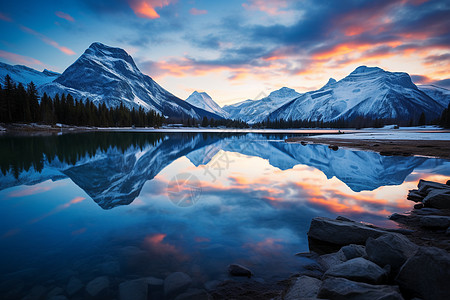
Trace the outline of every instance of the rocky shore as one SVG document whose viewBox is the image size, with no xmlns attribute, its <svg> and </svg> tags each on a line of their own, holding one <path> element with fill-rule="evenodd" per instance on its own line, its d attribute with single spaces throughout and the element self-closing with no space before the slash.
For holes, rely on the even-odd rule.
<svg viewBox="0 0 450 300">
<path fill-rule="evenodd" d="M 290 286 L 277 299 L 291 300 L 296 299 L 442 299 L 450 299 L 450 228 L 450 181 L 445 184 L 420 180 L 417 190 L 410 191 L 408 199 L 418 202 L 409 214 L 394 214 L 389 218 L 401 225 L 399 229 L 387 229 L 353 221 L 343 217 L 332 219 L 318 217 L 313 219 L 308 234 L 311 252 L 306 253 L 297 254 L 311 259 L 311 264 L 306 266 L 306 270 L 291 278 Z"/>
<path fill-rule="evenodd" d="M 333 150 L 337 150 L 340 147 L 377 152 L 385 156 L 409 156 L 416 155 L 432 157 L 437 157 L 446 159 L 450 159 L 450 141 L 442 140 L 414 140 L 413 142 L 410 140 L 384 140 L 380 139 L 374 140 L 349 139 L 329 138 L 322 138 L 319 136 L 314 137 L 296 137 L 287 139 L 286 142 L 291 143 L 301 143 L 302 145 L 313 144 L 322 144 L 329 145 Z"/>
</svg>

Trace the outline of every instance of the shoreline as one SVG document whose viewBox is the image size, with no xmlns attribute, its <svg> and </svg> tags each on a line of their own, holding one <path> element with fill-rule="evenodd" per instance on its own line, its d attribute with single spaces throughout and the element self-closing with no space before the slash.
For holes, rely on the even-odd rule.
<svg viewBox="0 0 450 300">
<path fill-rule="evenodd" d="M 319 136 L 313 137 L 302 137 L 290 138 L 285 141 L 288 143 L 301 143 L 302 145 L 311 144 L 322 144 L 329 145 L 333 150 L 337 150 L 340 147 L 352 149 L 376 152 L 386 156 L 420 156 L 441 158 L 446 159 L 450 159 L 450 141 L 446 140 L 415 140 L 389 139 L 376 139 L 368 140 L 345 138 L 347 139 L 333 138 L 323 138 Z"/>
</svg>

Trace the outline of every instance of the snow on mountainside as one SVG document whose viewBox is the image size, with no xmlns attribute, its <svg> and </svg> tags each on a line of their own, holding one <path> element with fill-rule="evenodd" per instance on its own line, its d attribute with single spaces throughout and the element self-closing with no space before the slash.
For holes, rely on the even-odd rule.
<svg viewBox="0 0 450 300">
<path fill-rule="evenodd" d="M 257 123 L 266 120 L 269 114 L 286 103 L 300 96 L 301 94 L 292 89 L 285 87 L 271 93 L 266 97 L 259 100 L 251 101 L 253 100 L 246 100 L 242 102 L 236 104 L 224 106 L 223 109 L 230 114 L 230 119 L 237 119 L 242 120 L 250 124 Z"/>
<path fill-rule="evenodd" d="M 33 82 L 37 86 L 50 82 L 56 79 L 61 74 L 47 70 L 40 72 L 34 69 L 21 65 L 11 65 L 4 63 L 0 62 L 0 83 L 3 85 L 5 81 L 5 76 L 9 75 L 15 83 L 22 83 L 25 87 L 28 83 Z"/>
<path fill-rule="evenodd" d="M 107 107 L 116 107 L 122 104 L 127 107 L 137 109 L 141 107 L 147 110 L 153 110 L 166 116 L 173 117 L 179 117 L 188 116 L 198 118 L 206 117 L 221 118 L 216 115 L 193 106 L 175 96 L 160 86 L 151 78 L 140 71 L 129 54 L 122 49 L 110 47 L 100 43 L 93 43 L 86 51 L 53 82 L 44 85 L 39 88 L 40 94 L 45 92 L 52 97 L 58 93 L 69 93 L 76 98 L 83 99 L 88 98 L 97 105 L 105 103 Z"/>
<path fill-rule="evenodd" d="M 445 107 L 447 107 L 450 102 L 450 90 L 445 88 L 440 87 L 433 85 L 418 85 L 417 87 L 426 94 Z"/>
<path fill-rule="evenodd" d="M 352 118 L 358 116 L 363 116 L 375 118 L 398 118 L 404 120 L 417 119 L 423 111 L 429 121 L 438 117 L 444 108 L 440 103 L 431 98 L 415 86 L 407 73 L 389 72 L 376 67 L 360 66 L 348 76 L 337 82 L 329 82 L 319 90 L 306 93 L 286 104 L 269 115 L 271 120 L 281 119 L 288 120 L 317 120 L 330 121 L 342 118 Z"/>
<path fill-rule="evenodd" d="M 189 103 L 194 106 L 226 118 L 228 118 L 229 114 L 220 107 L 207 93 L 194 91 L 185 101 Z"/>
</svg>

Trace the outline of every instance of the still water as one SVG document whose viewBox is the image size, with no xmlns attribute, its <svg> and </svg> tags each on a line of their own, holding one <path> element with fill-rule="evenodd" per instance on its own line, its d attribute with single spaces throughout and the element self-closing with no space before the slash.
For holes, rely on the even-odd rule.
<svg viewBox="0 0 450 300">
<path fill-rule="evenodd" d="M 334 151 L 322 145 L 285 144 L 286 134 L 176 133 L 85 133 L 38 137 L 0 137 L 0 298 L 21 298 L 37 287 L 44 288 L 46 293 L 56 287 L 65 290 L 70 278 L 77 278 L 84 284 L 99 276 L 108 276 L 111 282 L 112 295 L 117 295 L 117 284 L 129 279 L 150 276 L 163 279 L 170 273 L 180 271 L 189 275 L 193 281 L 192 286 L 202 288 L 212 282 L 227 279 L 227 266 L 231 263 L 239 263 L 250 268 L 258 280 L 267 282 L 288 277 L 306 262 L 293 254 L 308 250 L 307 232 L 311 219 L 316 216 L 335 217 L 339 215 L 388 227 L 396 227 L 386 219 L 389 213 L 407 211 L 413 204 L 406 200 L 407 191 L 416 187 L 419 178 L 444 182 L 450 174 L 450 161 L 419 157 L 385 157 L 376 153 L 341 149 Z M 84 297 L 82 290 L 73 297 Z"/>
</svg>

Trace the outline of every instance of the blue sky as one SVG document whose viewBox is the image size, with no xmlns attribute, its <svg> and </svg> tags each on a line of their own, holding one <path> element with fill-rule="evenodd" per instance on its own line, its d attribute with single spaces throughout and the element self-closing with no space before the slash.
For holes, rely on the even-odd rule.
<svg viewBox="0 0 450 300">
<path fill-rule="evenodd" d="M 325 84 L 330 77 L 341 79 L 360 65 L 379 66 L 387 70 L 409 72 L 416 83 L 433 83 L 450 88 L 450 2 L 443 0 L 345 0 L 341 1 L 241 0 L 218 1 L 168 0 L 80 0 L 44 1 L 3 1 L 0 5 L 0 60 L 12 64 L 23 64 L 41 70 L 45 68 L 61 72 L 78 58 L 91 43 L 96 41 L 123 48 L 134 58 L 139 68 L 177 96 L 185 99 L 193 90 L 206 91 L 221 105 L 247 99 L 287 86 L 302 92 L 318 88 Z"/>
</svg>

